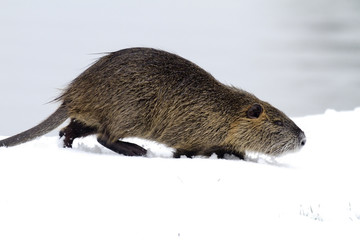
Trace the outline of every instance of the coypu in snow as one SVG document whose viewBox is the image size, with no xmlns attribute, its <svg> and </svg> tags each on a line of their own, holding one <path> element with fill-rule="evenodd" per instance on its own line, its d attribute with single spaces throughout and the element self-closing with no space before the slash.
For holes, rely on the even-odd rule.
<svg viewBox="0 0 360 240">
<path fill-rule="evenodd" d="M 157 141 L 175 149 L 174 157 L 202 155 L 209 156 L 215 152 L 220 158 L 227 154 L 233 154 L 243 159 L 246 152 L 256 152 L 274 156 L 300 149 L 307 142 L 303 131 L 281 111 L 245 91 L 222 84 L 206 71 L 186 59 L 164 51 L 147 48 L 130 48 L 111 53 L 101 58 L 71 82 L 57 99 L 61 104 L 57 110 L 40 124 L 24 132 L 0 141 L 0 146 L 9 147 L 29 141 L 54 129 L 67 119 L 71 119 L 69 125 L 60 131 L 60 136 L 64 136 L 64 147 L 71 147 L 75 138 L 96 134 L 99 143 L 115 152 L 130 156 L 139 156 L 147 154 L 145 149 L 133 143 L 123 142 L 122 138 L 135 137 Z"/>
</svg>

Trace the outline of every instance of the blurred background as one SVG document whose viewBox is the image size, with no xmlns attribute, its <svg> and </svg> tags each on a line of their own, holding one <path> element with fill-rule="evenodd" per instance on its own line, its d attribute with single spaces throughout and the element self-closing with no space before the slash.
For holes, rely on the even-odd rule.
<svg viewBox="0 0 360 240">
<path fill-rule="evenodd" d="M 326 109 L 351 110 L 360 105 L 360 0 L 224 0 L 220 1 L 204 0 L 179 1 L 157 0 L 146 1 L 134 0 L 119 1 L 91 0 L 66 0 L 56 1 L 34 0 L 1 0 L 0 5 L 0 136 L 12 135 L 35 125 L 52 113 L 57 107 L 57 103 L 48 103 L 56 97 L 67 84 L 100 57 L 100 53 L 138 46 L 160 48 L 180 55 L 194 62 L 215 76 L 219 81 L 244 89 L 269 102 L 292 117 L 323 113 Z"/>
</svg>

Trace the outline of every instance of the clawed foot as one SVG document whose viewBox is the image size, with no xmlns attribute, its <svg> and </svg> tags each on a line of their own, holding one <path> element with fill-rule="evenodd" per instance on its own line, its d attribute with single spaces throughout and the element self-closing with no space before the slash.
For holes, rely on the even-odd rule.
<svg viewBox="0 0 360 240">
<path fill-rule="evenodd" d="M 87 126 L 81 122 L 75 119 L 71 119 L 70 124 L 61 130 L 59 133 L 60 138 L 64 137 L 64 147 L 67 148 L 72 148 L 72 144 L 75 138 L 88 136 L 89 135 L 97 133 L 97 129 L 93 127 Z"/>
</svg>

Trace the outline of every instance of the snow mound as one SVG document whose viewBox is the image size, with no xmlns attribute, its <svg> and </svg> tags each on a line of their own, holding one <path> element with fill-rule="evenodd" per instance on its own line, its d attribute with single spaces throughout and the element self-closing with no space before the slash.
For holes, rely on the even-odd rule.
<svg viewBox="0 0 360 240">
<path fill-rule="evenodd" d="M 176 159 L 171 158 L 172 150 L 156 143 L 135 139 L 129 139 L 149 149 L 148 157 L 127 157 L 115 154 L 99 145 L 94 138 L 89 137 L 76 141 L 72 150 L 59 147 L 58 137 L 43 137 L 28 143 L 11 148 L 0 148 L 0 239 L 198 239 L 324 239 L 328 237 L 340 239 L 360 239 L 360 208 L 359 175 L 360 163 L 358 153 L 360 130 L 360 108 L 353 111 L 345 112 L 326 111 L 325 114 L 294 119 L 307 135 L 307 144 L 302 151 L 279 158 L 274 162 L 259 158 L 254 161 L 222 160 L 214 156 L 210 158 Z"/>
</svg>

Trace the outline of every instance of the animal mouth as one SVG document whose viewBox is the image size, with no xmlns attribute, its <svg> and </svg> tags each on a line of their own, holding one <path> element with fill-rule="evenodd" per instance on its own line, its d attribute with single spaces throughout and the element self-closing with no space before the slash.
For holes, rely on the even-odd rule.
<svg viewBox="0 0 360 240">
<path fill-rule="evenodd" d="M 302 139 L 301 141 L 290 141 L 284 144 L 278 148 L 274 151 L 277 156 L 283 155 L 288 153 L 292 153 L 300 151 L 305 144 L 306 143 L 306 139 Z"/>
<path fill-rule="evenodd" d="M 267 148 L 265 152 L 269 155 L 275 157 L 283 155 L 288 153 L 292 153 L 297 152 L 303 148 L 306 143 L 306 137 L 303 131 L 300 130 L 300 132 L 297 137 L 293 138 L 289 141 L 284 142 L 280 141 Z"/>
</svg>

